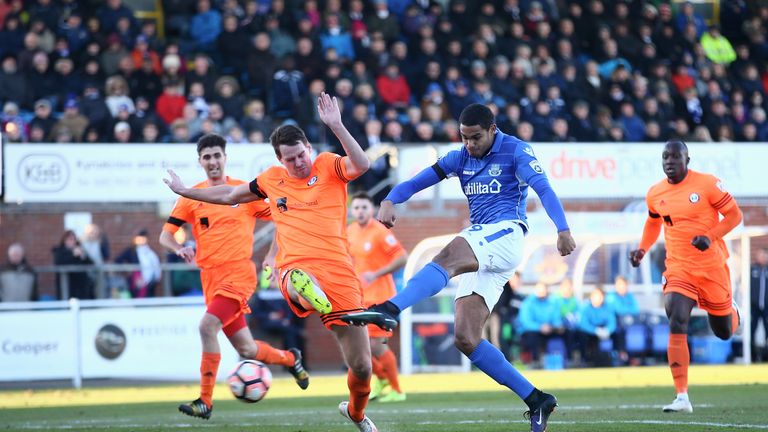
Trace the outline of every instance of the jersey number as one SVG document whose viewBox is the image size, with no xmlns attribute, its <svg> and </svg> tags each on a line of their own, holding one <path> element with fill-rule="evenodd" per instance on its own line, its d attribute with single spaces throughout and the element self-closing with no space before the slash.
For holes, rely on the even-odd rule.
<svg viewBox="0 0 768 432">
<path fill-rule="evenodd" d="M 664 222 L 669 226 L 673 226 L 673 222 L 670 216 L 668 215 L 664 215 L 663 218 Z"/>
</svg>

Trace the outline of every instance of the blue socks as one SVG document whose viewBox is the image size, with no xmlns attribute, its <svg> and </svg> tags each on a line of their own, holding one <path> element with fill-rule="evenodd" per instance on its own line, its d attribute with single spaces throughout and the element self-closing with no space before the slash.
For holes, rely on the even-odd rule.
<svg viewBox="0 0 768 432">
<path fill-rule="evenodd" d="M 469 358 L 473 364 L 487 375 L 494 379 L 498 383 L 509 388 L 524 400 L 533 392 L 534 386 L 515 369 L 506 359 L 499 349 L 486 340 L 482 340 L 481 342 L 469 356 Z"/>
<path fill-rule="evenodd" d="M 405 288 L 389 300 L 398 307 L 401 311 L 413 305 L 426 298 L 433 296 L 442 290 L 448 283 L 450 279 L 448 273 L 439 265 L 433 262 L 430 262 L 412 277 L 408 282 Z"/>
</svg>

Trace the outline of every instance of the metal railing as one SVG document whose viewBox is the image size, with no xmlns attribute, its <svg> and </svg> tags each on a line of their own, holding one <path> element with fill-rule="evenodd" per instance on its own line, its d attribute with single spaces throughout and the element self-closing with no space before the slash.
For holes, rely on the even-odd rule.
<svg viewBox="0 0 768 432">
<path fill-rule="evenodd" d="M 123 273 L 140 271 L 142 267 L 138 264 L 116 264 L 106 263 L 99 265 L 58 265 L 34 267 L 37 274 L 52 273 L 62 275 L 71 273 L 84 272 L 89 273 L 94 280 L 95 285 L 94 292 L 96 299 L 110 298 L 110 294 L 108 291 L 107 276 L 116 273 Z M 162 274 L 160 282 L 162 287 L 162 296 L 167 297 L 172 297 L 172 291 L 170 271 L 199 271 L 198 267 L 190 264 L 182 263 L 160 263 Z M 69 277 L 60 277 L 58 280 L 60 292 L 60 300 L 66 300 L 70 298 Z"/>
</svg>

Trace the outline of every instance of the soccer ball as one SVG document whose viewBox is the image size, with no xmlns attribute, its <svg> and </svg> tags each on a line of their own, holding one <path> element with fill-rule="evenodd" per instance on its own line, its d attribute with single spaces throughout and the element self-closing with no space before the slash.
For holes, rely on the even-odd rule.
<svg viewBox="0 0 768 432">
<path fill-rule="evenodd" d="M 261 362 L 254 360 L 244 360 L 237 364 L 233 370 L 229 375 L 227 381 L 231 391 L 236 398 L 244 402 L 251 403 L 256 403 L 263 399 L 266 395 L 271 385 L 272 377 L 271 371 Z"/>
</svg>

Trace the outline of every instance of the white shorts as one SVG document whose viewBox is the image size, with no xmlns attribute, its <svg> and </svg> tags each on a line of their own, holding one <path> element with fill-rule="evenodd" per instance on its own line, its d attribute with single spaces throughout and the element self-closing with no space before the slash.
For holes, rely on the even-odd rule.
<svg viewBox="0 0 768 432">
<path fill-rule="evenodd" d="M 490 312 L 498 301 L 503 291 L 504 285 L 514 273 L 522 259 L 524 243 L 524 231 L 518 223 L 510 221 L 505 221 L 492 224 L 475 224 L 463 230 L 459 235 L 467 241 L 471 247 L 479 264 L 478 271 L 461 275 L 456 295 L 456 300 L 475 293 L 483 297 Z"/>
</svg>

